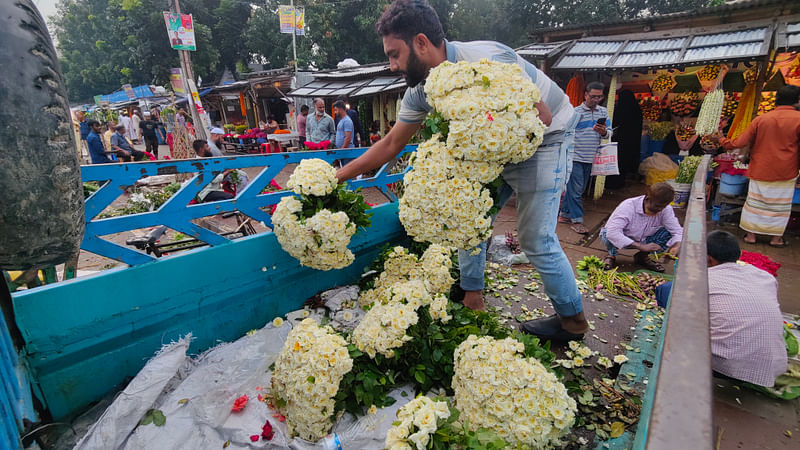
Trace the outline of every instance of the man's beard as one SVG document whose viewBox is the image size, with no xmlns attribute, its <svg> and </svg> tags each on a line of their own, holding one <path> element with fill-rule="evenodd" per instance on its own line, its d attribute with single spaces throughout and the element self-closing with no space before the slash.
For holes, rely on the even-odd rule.
<svg viewBox="0 0 800 450">
<path fill-rule="evenodd" d="M 412 46 L 409 46 L 410 51 L 407 63 L 407 67 L 403 74 L 404 74 L 407 85 L 412 88 L 424 81 L 427 75 L 427 69 L 424 65 L 418 58 Z"/>
</svg>

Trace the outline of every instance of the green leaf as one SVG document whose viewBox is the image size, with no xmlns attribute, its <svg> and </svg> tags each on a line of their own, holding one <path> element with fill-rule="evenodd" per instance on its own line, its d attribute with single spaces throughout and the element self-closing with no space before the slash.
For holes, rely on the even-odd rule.
<svg viewBox="0 0 800 450">
<path fill-rule="evenodd" d="M 178 403 L 179 404 L 183 405 L 189 402 L 189 399 L 187 398 L 186 398 L 179 400 Z"/>
<path fill-rule="evenodd" d="M 625 427 L 624 423 L 618 421 L 611 423 L 611 428 L 610 437 L 613 438 L 617 438 L 623 435 L 625 431 Z"/>
<path fill-rule="evenodd" d="M 153 423 L 157 426 L 163 426 L 166 422 L 166 418 L 162 411 L 156 409 L 153 413 Z"/>
<path fill-rule="evenodd" d="M 315 379 L 314 376 L 310 376 L 307 378 L 307 382 L 313 384 L 315 383 Z"/>
<path fill-rule="evenodd" d="M 147 425 L 153 422 L 153 419 L 152 410 L 149 410 L 140 421 L 138 425 Z"/>
<path fill-rule="evenodd" d="M 425 384 L 426 380 L 426 376 L 424 371 L 418 371 L 414 373 L 414 377 L 418 383 L 423 384 Z"/>
</svg>

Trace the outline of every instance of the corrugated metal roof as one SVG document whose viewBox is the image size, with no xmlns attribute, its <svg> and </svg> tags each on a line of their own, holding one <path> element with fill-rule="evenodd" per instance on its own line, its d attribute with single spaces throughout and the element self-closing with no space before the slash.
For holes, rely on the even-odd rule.
<svg viewBox="0 0 800 450">
<path fill-rule="evenodd" d="M 787 48 L 793 48 L 795 49 L 800 48 L 800 18 L 795 17 L 787 22 L 782 24 L 779 27 L 778 35 L 776 39 L 776 47 L 780 49 Z"/>
<path fill-rule="evenodd" d="M 336 97 L 340 96 L 353 97 L 373 94 L 405 88 L 405 80 L 399 76 L 394 75 L 390 76 L 381 76 L 353 81 L 345 80 L 315 80 L 303 86 L 288 93 L 289 96 L 302 97 Z"/>
<path fill-rule="evenodd" d="M 574 41 L 559 41 L 561 42 L 537 43 L 533 43 L 519 48 L 515 51 L 520 55 L 536 58 L 548 58 L 553 56 L 565 48 L 569 44 Z"/>
<path fill-rule="evenodd" d="M 606 38 L 594 37 L 576 41 L 554 65 L 554 69 L 586 70 L 612 68 L 653 68 L 694 64 L 719 61 L 749 59 L 766 55 L 771 41 L 773 26 L 762 25 L 741 30 L 728 27 L 718 27 L 700 32 L 688 33 L 683 36 L 673 36 L 660 39 L 647 38 L 647 34 L 636 34 L 617 36 Z M 660 35 L 655 32 L 654 37 Z"/>
<path fill-rule="evenodd" d="M 315 78 L 320 79 L 327 79 L 334 78 L 338 79 L 363 77 L 378 74 L 382 72 L 390 73 L 390 70 L 388 64 L 384 63 L 360 66 L 350 68 L 329 70 L 327 71 L 322 71 L 314 73 Z"/>
</svg>

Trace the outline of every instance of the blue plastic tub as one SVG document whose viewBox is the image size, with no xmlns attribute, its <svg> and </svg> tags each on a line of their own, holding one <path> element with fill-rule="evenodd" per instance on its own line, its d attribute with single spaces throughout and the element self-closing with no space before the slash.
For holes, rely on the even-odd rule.
<svg viewBox="0 0 800 450">
<path fill-rule="evenodd" d="M 731 175 L 726 173 L 722 173 L 720 179 L 719 192 L 722 194 L 732 196 L 744 195 L 747 191 L 749 179 L 743 175 Z"/>
<path fill-rule="evenodd" d="M 800 204 L 800 188 L 795 188 L 795 190 L 793 198 L 793 204 Z"/>
</svg>

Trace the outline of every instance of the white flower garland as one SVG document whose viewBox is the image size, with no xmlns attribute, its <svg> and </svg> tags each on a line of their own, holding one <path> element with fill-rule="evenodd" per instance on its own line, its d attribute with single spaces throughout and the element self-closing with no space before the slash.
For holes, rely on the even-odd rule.
<svg viewBox="0 0 800 450">
<path fill-rule="evenodd" d="M 385 440 L 385 448 L 389 450 L 397 450 L 415 448 L 419 450 L 423 450 L 427 448 L 431 438 L 438 428 L 439 419 L 447 419 L 450 415 L 450 411 L 446 402 L 433 400 L 425 396 L 420 396 L 401 407 L 397 413 L 398 423 L 388 430 Z"/>
<path fill-rule="evenodd" d="M 314 442 L 325 436 L 331 430 L 336 396 L 342 378 L 352 369 L 353 361 L 349 355 L 346 341 L 328 326 L 320 327 L 314 319 L 309 318 L 302 321 L 291 330 L 283 347 L 275 362 L 271 383 L 271 396 L 276 407 L 286 418 L 286 423 L 290 434 Z"/>
<path fill-rule="evenodd" d="M 536 359 L 523 357 L 524 345 L 512 338 L 497 340 L 490 337 L 479 337 L 472 335 L 459 345 L 454 354 L 455 365 L 453 383 L 455 406 L 473 429 L 484 427 L 495 431 L 501 437 L 513 444 L 517 443 L 539 448 L 557 444 L 560 438 L 568 432 L 575 418 L 576 402 L 568 396 L 565 386 Z"/>
<path fill-rule="evenodd" d="M 721 89 L 717 89 L 712 92 L 707 94 L 704 99 L 701 107 L 695 127 L 695 131 L 699 137 L 710 135 L 718 131 L 722 111 L 725 101 L 725 92 Z"/>
<path fill-rule="evenodd" d="M 489 237 L 491 224 L 488 214 L 493 205 L 491 194 L 483 185 L 491 182 L 499 176 L 505 164 L 525 161 L 531 157 L 541 142 L 546 128 L 539 118 L 535 104 L 540 100 L 540 92 L 518 65 L 481 60 L 477 62 L 442 63 L 431 71 L 424 87 L 428 101 L 448 122 L 449 131 L 445 142 L 438 133 L 420 146 L 411 161 L 413 170 L 404 177 L 404 193 L 399 206 L 400 219 L 407 231 L 415 240 L 430 242 L 470 250 Z"/>
</svg>

